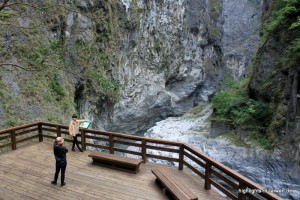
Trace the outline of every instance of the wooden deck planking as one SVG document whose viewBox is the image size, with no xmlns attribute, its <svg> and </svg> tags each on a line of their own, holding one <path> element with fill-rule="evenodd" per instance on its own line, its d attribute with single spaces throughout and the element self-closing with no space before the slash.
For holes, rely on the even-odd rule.
<svg viewBox="0 0 300 200">
<path fill-rule="evenodd" d="M 99 166 L 92 164 L 92 159 L 87 156 L 92 152 L 87 150 L 83 153 L 78 151 L 74 152 L 70 151 L 67 155 L 67 162 L 66 177 L 65 181 L 67 185 L 60 188 L 60 175 L 58 181 L 58 185 L 52 185 L 50 182 L 53 178 L 55 170 L 55 161 L 52 149 L 52 142 L 45 141 L 40 143 L 36 143 L 24 146 L 15 151 L 6 152 L 0 154 L 0 199 L 90 199 L 96 199 L 111 200 L 115 199 L 126 200 L 144 199 L 155 200 L 164 200 L 168 199 L 161 191 L 155 183 L 155 177 L 150 170 L 158 165 L 151 163 L 141 164 L 139 172 L 135 174 Z M 206 199 L 220 200 L 224 198 L 214 190 L 204 190 L 204 180 L 196 176 L 185 170 L 180 171 L 173 167 L 169 167 L 172 173 L 183 182 L 192 192 L 198 196 L 199 200 Z M 67 148 L 71 149 L 67 143 Z"/>
</svg>

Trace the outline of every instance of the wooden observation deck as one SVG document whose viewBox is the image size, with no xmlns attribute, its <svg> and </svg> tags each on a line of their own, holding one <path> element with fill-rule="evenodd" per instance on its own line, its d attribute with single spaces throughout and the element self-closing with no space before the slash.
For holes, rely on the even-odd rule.
<svg viewBox="0 0 300 200">
<path fill-rule="evenodd" d="M 88 157 L 89 151 L 82 153 L 78 151 L 72 152 L 71 150 L 67 155 L 66 186 L 55 185 L 49 184 L 53 178 L 55 170 L 55 162 L 52 147 L 52 142 L 45 141 L 40 143 L 32 144 L 22 147 L 16 151 L 11 151 L 0 155 L 1 162 L 0 165 L 0 199 L 55 199 L 59 200 L 64 199 L 85 199 L 89 200 L 94 199 L 110 199 L 131 200 L 138 199 L 159 200 L 168 199 L 161 191 L 159 187 L 155 184 L 155 176 L 151 173 L 151 169 L 157 166 L 152 163 L 142 163 L 138 174 L 134 174 L 96 165 L 92 164 L 92 160 Z M 199 200 L 204 199 L 219 200 L 223 199 L 220 194 L 213 190 L 204 190 L 204 188 L 199 186 L 204 184 L 204 180 L 198 178 L 190 173 L 183 171 L 178 172 L 178 168 L 170 167 L 170 170 L 182 181 L 199 197 Z M 60 183 L 60 176 L 57 182 Z M 70 149 L 70 145 L 66 146 Z"/>
<path fill-rule="evenodd" d="M 205 199 L 220 200 L 226 196 L 232 199 L 282 199 L 273 193 L 260 193 L 254 194 L 237 192 L 242 189 L 249 189 L 264 190 L 261 186 L 187 145 L 182 143 L 147 138 L 123 134 L 86 129 L 81 129 L 81 142 L 85 151 L 82 153 L 78 151 L 74 152 L 70 151 L 67 155 L 66 186 L 62 187 L 50 183 L 53 178 L 55 170 L 55 162 L 52 147 L 53 139 L 59 136 L 65 137 L 65 142 L 71 142 L 67 135 L 67 126 L 42 122 L 38 122 L 0 131 L 0 156 L 0 199 L 58 199 L 99 199 L 141 200 L 146 199 L 153 200 L 168 199 L 155 183 L 155 177 L 150 171 L 160 165 L 149 162 L 148 158 L 178 162 L 178 167 L 164 166 L 197 196 L 199 200 Z M 138 156 L 144 161 L 141 165 L 138 173 L 134 174 L 92 164 L 92 160 L 87 156 L 92 152 L 88 147 L 92 147 L 104 150 L 112 154 L 119 152 Z M 163 156 L 153 153 L 150 149 L 154 150 L 170 152 L 178 157 Z M 136 151 L 128 150 L 128 146 L 138 147 Z M 217 192 L 211 185 L 221 191 L 223 195 Z M 65 145 L 70 149 L 70 143 Z"/>
</svg>

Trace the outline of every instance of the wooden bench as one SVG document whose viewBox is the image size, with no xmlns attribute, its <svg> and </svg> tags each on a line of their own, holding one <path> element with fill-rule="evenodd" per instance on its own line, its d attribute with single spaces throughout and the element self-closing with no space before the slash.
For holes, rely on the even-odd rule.
<svg viewBox="0 0 300 200">
<path fill-rule="evenodd" d="M 141 159 L 131 158 L 126 157 L 118 156 L 114 154 L 105 153 L 101 152 L 95 152 L 88 155 L 90 157 L 93 159 L 93 163 L 99 165 L 117 169 L 124 171 L 126 171 L 136 173 L 138 172 L 140 164 L 143 162 Z"/>
<path fill-rule="evenodd" d="M 179 200 L 198 200 L 198 197 L 194 194 L 180 182 L 165 168 L 157 168 L 151 170 L 152 172 L 156 177 L 156 183 L 163 188 L 163 192 L 168 195 L 171 195 L 174 199 Z"/>
</svg>

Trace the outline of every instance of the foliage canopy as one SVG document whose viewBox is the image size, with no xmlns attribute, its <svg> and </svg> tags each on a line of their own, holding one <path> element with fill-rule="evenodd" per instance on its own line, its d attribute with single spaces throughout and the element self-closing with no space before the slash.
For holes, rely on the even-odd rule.
<svg viewBox="0 0 300 200">
<path fill-rule="evenodd" d="M 246 91 L 247 91 L 248 79 L 244 79 L 246 80 L 242 80 L 234 82 L 231 81 L 231 87 L 225 91 L 221 91 L 213 97 L 212 102 L 213 106 L 215 110 L 215 116 L 216 118 L 225 120 L 230 122 L 234 125 L 240 125 L 244 126 L 255 125 L 262 127 L 264 127 L 269 120 L 268 104 L 261 101 L 259 101 L 249 98 Z"/>
<path fill-rule="evenodd" d="M 273 2 L 272 3 L 272 7 L 271 11 L 270 16 L 263 26 L 263 38 L 266 39 L 270 36 L 276 36 L 276 35 L 280 36 L 279 32 L 283 33 L 285 39 L 285 43 L 287 43 L 287 54 L 283 56 L 284 64 L 292 64 L 296 62 L 294 61 L 300 60 L 300 0 L 278 0 Z"/>
</svg>

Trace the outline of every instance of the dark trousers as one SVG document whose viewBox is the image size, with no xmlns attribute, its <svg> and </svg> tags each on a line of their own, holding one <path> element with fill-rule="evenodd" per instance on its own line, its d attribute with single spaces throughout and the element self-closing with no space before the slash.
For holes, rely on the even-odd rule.
<svg viewBox="0 0 300 200">
<path fill-rule="evenodd" d="M 77 134 L 74 136 L 73 137 L 73 141 L 72 150 L 76 149 L 75 148 L 75 143 L 77 147 L 81 152 L 82 150 L 79 145 L 77 138 L 77 137 L 81 135 Z"/>
<path fill-rule="evenodd" d="M 66 161 L 59 161 L 61 162 L 56 162 L 56 170 L 54 178 L 54 182 L 56 183 L 59 175 L 60 169 L 61 171 L 61 184 L 63 184 L 65 179 L 65 174 L 67 163 Z"/>
</svg>

